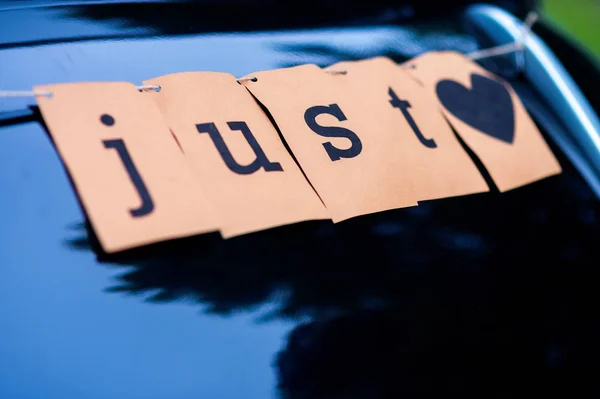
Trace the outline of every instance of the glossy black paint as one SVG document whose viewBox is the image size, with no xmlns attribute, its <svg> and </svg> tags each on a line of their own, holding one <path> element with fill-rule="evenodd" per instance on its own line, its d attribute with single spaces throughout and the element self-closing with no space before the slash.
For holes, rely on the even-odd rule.
<svg viewBox="0 0 600 399">
<path fill-rule="evenodd" d="M 101 253 L 66 174 L 31 100 L 0 100 L 0 304 L 0 397 L 5 398 L 368 398 L 433 396 L 506 397 L 580 392 L 580 398 L 599 394 L 594 372 L 599 349 L 598 292 L 594 277 L 600 208 L 597 200 L 557 147 L 553 147 L 565 173 L 507 193 L 489 193 L 422 203 L 419 207 L 366 216 L 338 224 L 315 222 L 281 228 L 223 241 L 216 234 L 175 241 L 112 256 Z M 198 6 L 179 5 L 174 15 L 166 4 L 159 16 L 140 5 L 27 9 L 0 12 L 0 35 L 0 88 L 21 89 L 43 83 L 94 80 L 124 80 L 138 83 L 149 77 L 185 70 L 218 70 L 241 76 L 252 71 L 310 62 L 323 64 L 384 54 L 400 61 L 429 49 L 449 48 L 469 52 L 477 46 L 472 37 L 462 33 L 454 21 L 397 25 L 376 20 L 311 29 L 207 34 L 191 22 L 190 35 L 184 33 L 186 23 L 201 15 Z M 543 104 L 527 100 L 528 105 L 543 113 Z"/>
</svg>

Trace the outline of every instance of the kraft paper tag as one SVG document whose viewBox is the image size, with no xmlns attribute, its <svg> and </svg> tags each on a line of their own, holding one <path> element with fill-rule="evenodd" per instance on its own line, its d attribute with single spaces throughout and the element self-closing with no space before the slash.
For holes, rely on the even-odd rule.
<svg viewBox="0 0 600 399">
<path fill-rule="evenodd" d="M 477 168 L 459 142 L 442 114 L 434 111 L 437 107 L 437 100 L 426 90 L 389 58 L 380 57 L 372 59 L 354 62 L 343 62 L 330 66 L 331 70 L 346 71 L 346 74 L 337 76 L 344 88 L 348 88 L 349 94 L 357 103 L 362 103 L 360 111 L 369 110 L 376 131 L 396 138 L 400 145 L 400 151 L 397 156 L 404 169 L 410 171 L 413 178 L 416 196 L 419 201 L 470 194 L 488 191 L 487 184 Z M 360 112 L 355 117 L 360 118 Z"/>
<path fill-rule="evenodd" d="M 38 105 L 64 163 L 69 171 L 80 198 L 103 249 L 109 253 L 164 240 L 193 235 L 218 230 L 218 219 L 206 195 L 197 182 L 190 167 L 184 158 L 154 102 L 139 92 L 131 83 L 83 83 L 40 86 L 35 88 L 53 93 L 52 98 L 38 97 Z"/>
<path fill-rule="evenodd" d="M 310 220 L 329 219 L 328 212 L 286 149 L 277 132 L 260 106 L 246 89 L 237 82 L 235 77 L 226 73 L 206 72 L 190 72 L 163 76 L 149 80 L 144 84 L 161 85 L 160 93 L 149 93 L 159 106 L 188 159 L 193 163 L 199 177 L 222 216 L 221 233 L 225 238 L 282 225 Z"/>
<path fill-rule="evenodd" d="M 372 109 L 363 107 L 364 101 L 359 101 L 342 88 L 339 77 L 325 72 L 315 65 L 305 65 L 297 67 L 250 74 L 258 80 L 244 82 L 245 86 L 270 112 L 291 150 L 328 209 L 335 223 L 356 216 L 390 209 L 414 206 L 417 200 L 413 192 L 411 173 L 400 158 L 402 153 L 401 144 L 396 136 L 387 131 L 378 131 L 375 114 Z"/>
<path fill-rule="evenodd" d="M 424 55 L 405 63 L 406 70 L 436 96 L 446 117 L 466 143 L 480 159 L 489 172 L 500 191 L 506 191 L 561 172 L 560 166 L 518 97 L 508 83 L 495 76 L 459 53 L 449 52 L 437 52 Z"/>
</svg>

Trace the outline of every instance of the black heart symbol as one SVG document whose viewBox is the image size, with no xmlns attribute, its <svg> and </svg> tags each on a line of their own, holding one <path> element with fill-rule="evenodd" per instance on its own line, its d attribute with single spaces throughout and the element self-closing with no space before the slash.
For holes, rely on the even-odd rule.
<svg viewBox="0 0 600 399">
<path fill-rule="evenodd" d="M 512 143 L 514 139 L 514 129 L 515 125 L 513 104 L 509 91 L 502 83 L 488 77 L 476 74 L 471 74 L 472 87 L 470 90 L 459 83 L 451 80 L 443 80 L 438 83 L 436 89 L 437 95 L 444 107 L 455 116 L 472 127 L 488 135 L 508 143 Z"/>
</svg>

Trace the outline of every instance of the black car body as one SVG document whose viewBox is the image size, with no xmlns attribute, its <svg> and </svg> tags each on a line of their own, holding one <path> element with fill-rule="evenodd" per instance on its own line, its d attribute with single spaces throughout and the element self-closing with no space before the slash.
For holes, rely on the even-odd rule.
<svg viewBox="0 0 600 399">
<path fill-rule="evenodd" d="M 514 397 L 529 394 L 592 397 L 600 393 L 594 373 L 599 352 L 598 290 L 594 281 L 600 212 L 599 202 L 582 177 L 549 136 L 545 136 L 561 164 L 564 173 L 503 194 L 492 186 L 489 193 L 425 202 L 416 207 L 361 217 L 338 224 L 315 222 L 289 226 L 224 241 L 216 234 L 169 242 L 113 256 L 102 254 L 32 98 L 0 99 L 0 394 L 0 398 L 145 398 L 366 398 L 435 396 Z M 37 84 L 85 81 L 128 81 L 138 84 L 150 77 L 187 70 L 223 71 L 239 76 L 255 71 L 308 63 L 322 64 L 385 55 L 399 62 L 429 50 L 451 49 L 467 53 L 478 48 L 477 37 L 463 30 L 460 17 L 467 2 L 369 2 L 309 1 L 305 2 L 63 2 L 8 1 L 0 4 L 0 89 L 28 89 Z M 596 110 L 600 109 L 597 68 L 584 52 L 544 22 L 535 27 L 570 71 Z M 534 2 L 500 1 L 496 4 L 523 18 Z M 537 120 L 542 131 L 565 128 Z M 527 83 L 514 76 L 514 83 L 527 87 Z"/>
</svg>

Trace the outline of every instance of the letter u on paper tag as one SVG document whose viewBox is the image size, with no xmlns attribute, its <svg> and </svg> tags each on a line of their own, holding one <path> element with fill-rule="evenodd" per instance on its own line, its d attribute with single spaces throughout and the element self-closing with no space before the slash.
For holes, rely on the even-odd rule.
<svg viewBox="0 0 600 399">
<path fill-rule="evenodd" d="M 326 209 L 286 149 L 277 132 L 260 106 L 234 76 L 225 73 L 207 72 L 190 72 L 163 76 L 152 79 L 144 83 L 162 86 L 160 93 L 148 93 L 157 103 L 182 147 L 186 156 L 195 167 L 198 176 L 208 191 L 222 218 L 221 233 L 225 238 L 282 225 L 311 220 L 330 219 Z"/>
<path fill-rule="evenodd" d="M 52 98 L 38 97 L 38 104 L 59 153 L 70 174 L 101 245 L 106 252 L 114 252 L 159 241 L 218 230 L 218 218 L 206 195 L 194 177 L 154 102 L 140 93 L 131 83 L 84 83 L 41 86 L 35 89 L 52 92 Z"/>
<path fill-rule="evenodd" d="M 385 131 L 378 131 L 373 111 L 344 90 L 338 77 L 327 73 L 314 65 L 305 65 L 297 67 L 250 74 L 258 79 L 254 82 L 250 81 L 244 83 L 247 89 L 268 109 L 296 158 L 328 209 L 334 222 L 369 213 L 416 205 L 410 172 L 399 158 L 401 154 L 400 141 Z M 380 106 L 390 106 L 383 101 Z"/>
<path fill-rule="evenodd" d="M 338 75 L 337 79 L 357 103 L 363 103 L 357 110 L 359 118 L 361 110 L 369 110 L 373 122 L 372 126 L 379 134 L 395 138 L 400 145 L 397 157 L 404 169 L 410 171 L 415 189 L 415 194 L 419 201 L 470 194 L 488 191 L 488 186 L 477 168 L 459 142 L 442 114 L 434 111 L 437 107 L 437 100 L 394 62 L 388 58 L 379 57 L 373 59 L 354 62 L 342 62 L 331 66 L 331 69 L 347 71 L 345 75 Z"/>
<path fill-rule="evenodd" d="M 406 70 L 436 96 L 446 117 L 466 143 L 480 159 L 489 172 L 500 191 L 507 191 L 562 172 L 560 166 L 518 97 L 509 85 L 459 53 L 447 52 L 437 52 L 423 55 L 408 62 Z"/>
</svg>

